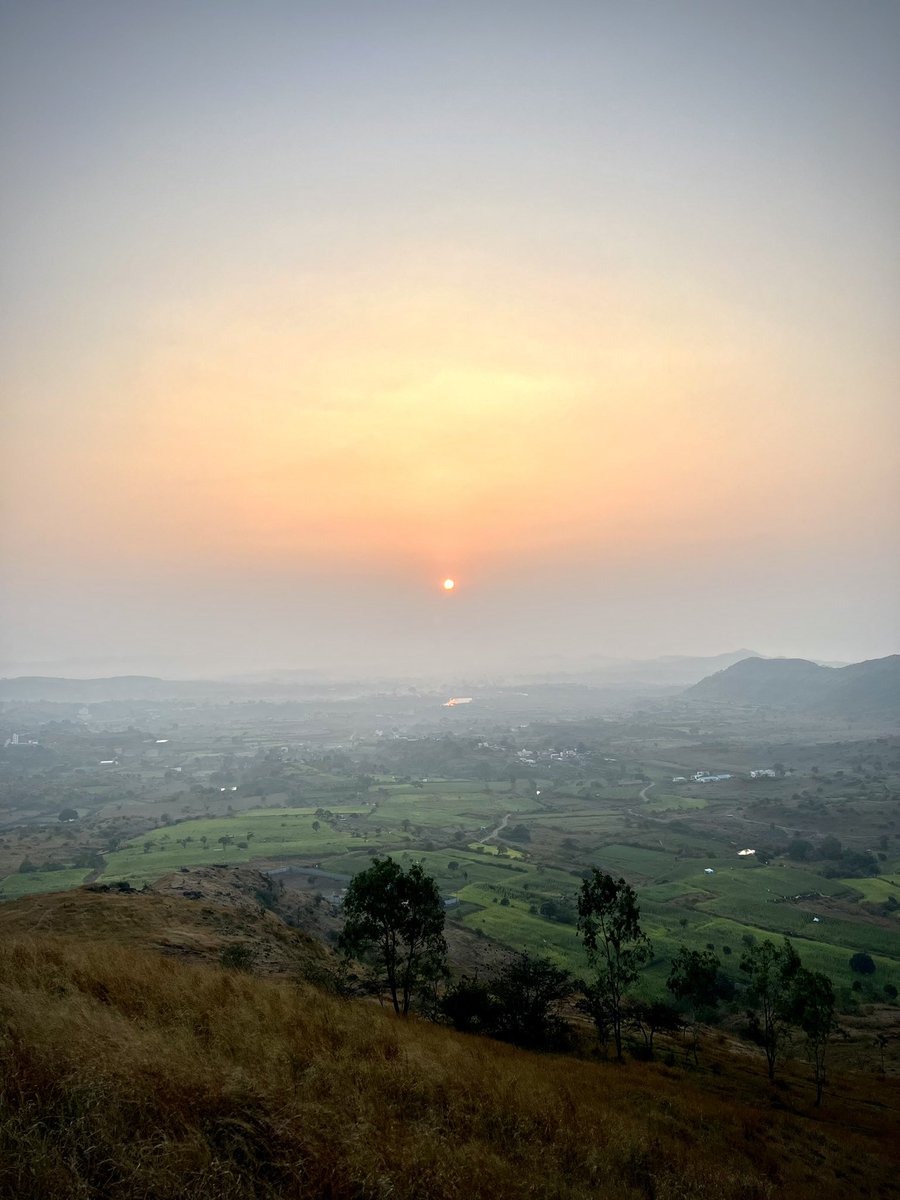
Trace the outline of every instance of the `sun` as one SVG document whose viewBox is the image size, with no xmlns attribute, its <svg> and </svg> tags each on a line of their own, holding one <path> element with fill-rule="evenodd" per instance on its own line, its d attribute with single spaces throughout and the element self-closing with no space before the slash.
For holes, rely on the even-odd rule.
<svg viewBox="0 0 900 1200">
<path fill-rule="evenodd" d="M 445 591 L 452 591 L 455 587 L 455 581 L 451 578 L 445 578 L 442 585 Z"/>
</svg>

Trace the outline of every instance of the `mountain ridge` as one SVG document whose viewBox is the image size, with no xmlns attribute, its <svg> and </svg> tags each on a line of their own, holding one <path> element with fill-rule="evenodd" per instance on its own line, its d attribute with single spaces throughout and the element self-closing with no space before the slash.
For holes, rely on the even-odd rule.
<svg viewBox="0 0 900 1200">
<path fill-rule="evenodd" d="M 743 707 L 768 707 L 807 713 L 811 715 L 900 717 L 900 654 L 837 667 L 829 667 L 804 659 L 782 658 L 773 659 L 747 658 L 703 679 L 686 690 L 682 697 L 693 701 L 726 704 Z"/>
</svg>

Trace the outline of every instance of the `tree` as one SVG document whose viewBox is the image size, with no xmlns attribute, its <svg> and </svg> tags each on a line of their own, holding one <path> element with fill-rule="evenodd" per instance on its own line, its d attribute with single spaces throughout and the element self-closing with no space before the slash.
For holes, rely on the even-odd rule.
<svg viewBox="0 0 900 1200">
<path fill-rule="evenodd" d="M 654 1038 L 657 1033 L 675 1033 L 682 1028 L 682 1020 L 675 1008 L 664 1001 L 657 1000 L 648 1003 L 634 1002 L 628 1007 L 627 1014 L 630 1021 L 643 1037 L 648 1057 L 653 1059 L 654 1049 Z"/>
<path fill-rule="evenodd" d="M 66 807 L 60 811 L 58 818 L 60 822 L 69 822 L 79 820 L 79 815 L 77 809 L 69 807 Z"/>
<path fill-rule="evenodd" d="M 522 953 L 510 958 L 501 969 L 490 988 L 496 1007 L 493 1019 L 493 1031 L 496 1036 L 520 1046 L 538 1049 L 548 1049 L 559 1045 L 564 1039 L 568 1028 L 557 1007 L 572 991 L 572 981 L 569 972 L 547 959 Z"/>
<path fill-rule="evenodd" d="M 506 836 L 511 840 L 523 842 L 530 842 L 531 836 L 528 827 L 523 824 L 520 824 L 507 829 Z"/>
<path fill-rule="evenodd" d="M 495 1027 L 498 1005 L 487 982 L 480 981 L 477 976 L 468 976 L 464 975 L 448 987 L 438 1003 L 438 1009 L 456 1030 L 467 1032 L 491 1032 Z"/>
<path fill-rule="evenodd" d="M 717 987 L 719 970 L 721 965 L 718 956 L 711 950 L 695 951 L 682 946 L 673 960 L 666 984 L 667 989 L 686 1006 L 690 1018 L 693 1058 L 697 1062 L 698 1040 L 697 1027 L 700 1013 L 715 1007 L 718 1001 Z"/>
<path fill-rule="evenodd" d="M 864 952 L 857 952 L 851 956 L 849 963 L 851 970 L 859 974 L 868 975 L 874 974 L 876 970 L 876 965 L 870 955 Z"/>
<path fill-rule="evenodd" d="M 885 1051 L 890 1040 L 887 1034 L 883 1032 L 878 1032 L 875 1036 L 875 1044 L 880 1056 L 880 1074 L 885 1075 Z"/>
<path fill-rule="evenodd" d="M 443 968 L 447 950 L 444 938 L 444 907 L 436 882 L 425 873 L 420 863 L 413 863 L 407 871 L 391 858 L 374 859 L 371 867 L 357 874 L 350 882 L 343 904 L 345 923 L 338 943 L 345 954 L 372 958 L 381 966 L 396 1014 L 407 1015 L 412 994 L 418 985 L 436 976 Z"/>
<path fill-rule="evenodd" d="M 740 961 L 739 968 L 749 976 L 749 996 L 762 1018 L 761 1035 L 767 1061 L 769 1080 L 774 1081 L 777 1057 L 783 1037 L 792 1015 L 792 989 L 794 977 L 800 968 L 800 960 L 789 939 L 785 938 L 780 948 L 768 939 L 751 947 Z"/>
<path fill-rule="evenodd" d="M 812 843 L 796 836 L 788 845 L 787 850 L 788 857 L 795 861 L 805 861 L 811 857 L 814 849 Z"/>
<path fill-rule="evenodd" d="M 825 1058 L 828 1044 L 837 1027 L 834 990 L 830 979 L 824 974 L 799 967 L 793 977 L 790 1000 L 792 1021 L 805 1034 L 807 1046 L 813 1066 L 816 1092 L 815 1105 L 820 1105 L 825 1082 Z"/>
<path fill-rule="evenodd" d="M 623 878 L 615 879 L 594 867 L 584 880 L 578 896 L 578 920 L 577 929 L 596 977 L 590 989 L 590 998 L 596 1014 L 609 1023 L 615 1043 L 617 1060 L 622 1060 L 622 1039 L 623 1005 L 626 990 L 636 979 L 640 969 L 651 957 L 651 944 L 639 925 L 640 911 L 634 891 Z"/>
</svg>

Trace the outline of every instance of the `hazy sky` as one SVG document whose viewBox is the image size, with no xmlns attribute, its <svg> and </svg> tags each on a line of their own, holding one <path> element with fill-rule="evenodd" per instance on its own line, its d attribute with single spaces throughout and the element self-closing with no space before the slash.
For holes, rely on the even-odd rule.
<svg viewBox="0 0 900 1200">
<path fill-rule="evenodd" d="M 584 654 L 714 653 L 744 645 L 766 653 L 855 660 L 900 651 L 900 455 L 900 5 L 894 0 L 544 0 L 384 0 L 68 0 L 2 0 L 0 138 L 3 170 L 2 547 L 7 579 L 0 607 L 0 672 L 146 670 L 169 674 L 331 664 L 403 669 L 528 663 Z"/>
</svg>

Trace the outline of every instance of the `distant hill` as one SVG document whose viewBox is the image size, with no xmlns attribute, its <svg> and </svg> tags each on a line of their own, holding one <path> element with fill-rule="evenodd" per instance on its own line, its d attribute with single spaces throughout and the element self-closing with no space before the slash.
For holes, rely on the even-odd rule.
<svg viewBox="0 0 900 1200">
<path fill-rule="evenodd" d="M 45 676 L 24 676 L 13 678 L 0 679 L 0 700 L 29 701 L 49 701 L 67 703 L 88 703 L 112 700 L 156 700 L 193 697 L 201 693 L 211 693 L 222 690 L 221 684 L 186 681 L 174 681 L 146 676 L 119 676 L 86 679 Z"/>
<path fill-rule="evenodd" d="M 772 659 L 748 658 L 703 679 L 684 693 L 686 699 L 743 706 L 778 708 L 806 713 L 848 717 L 900 718 L 900 654 L 840 667 L 827 667 L 804 659 Z"/>
<path fill-rule="evenodd" d="M 265 682 L 225 680 L 174 680 L 142 675 L 124 675 L 98 678 L 73 678 L 49 676 L 23 676 L 0 679 L 0 701 L 93 704 L 107 702 L 206 701 L 218 703 L 241 699 L 284 698 L 289 696 L 326 695 L 336 690 L 336 685 L 306 683 L 302 679 Z"/>
<path fill-rule="evenodd" d="M 670 655 L 647 659 L 636 659 L 586 655 L 576 663 L 535 663 L 536 669 L 516 676 L 527 681 L 573 683 L 583 686 L 613 688 L 634 691 L 642 691 L 648 688 L 682 688 L 700 681 L 706 676 L 747 658 L 759 657 L 755 650 L 743 649 L 711 656 L 692 656 Z"/>
</svg>

